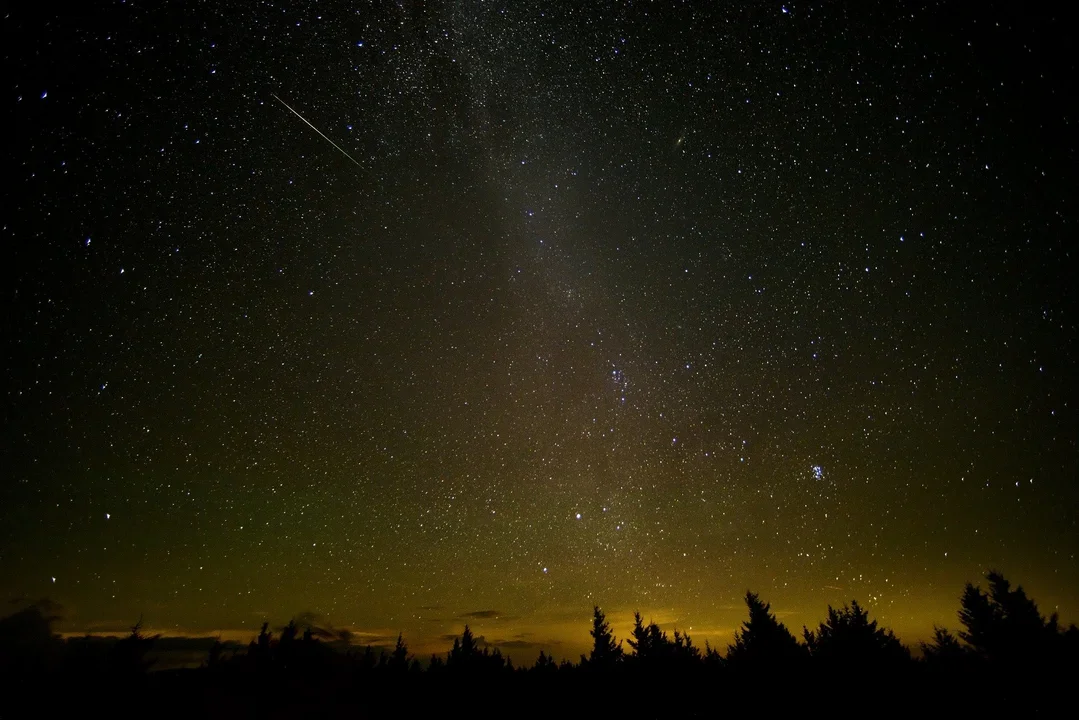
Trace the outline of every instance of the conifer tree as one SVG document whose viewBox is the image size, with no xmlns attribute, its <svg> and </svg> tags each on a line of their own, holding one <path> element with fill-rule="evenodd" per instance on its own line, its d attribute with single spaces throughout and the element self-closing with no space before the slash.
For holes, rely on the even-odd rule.
<svg viewBox="0 0 1079 720">
<path fill-rule="evenodd" d="M 154 658 L 147 658 L 147 655 L 160 635 L 147 636 L 142 633 L 142 617 L 131 629 L 130 635 L 119 641 L 110 649 L 110 664 L 113 671 L 120 675 L 139 676 L 144 675 L 155 662 Z"/>
<path fill-rule="evenodd" d="M 452 648 L 447 658 L 447 666 L 460 670 L 474 668 L 483 663 L 483 654 L 479 650 L 473 633 L 467 624 L 460 638 L 455 638 Z"/>
<path fill-rule="evenodd" d="M 465 657 L 470 657 L 477 654 L 477 645 L 473 634 L 469 626 L 465 624 L 461 639 L 461 654 Z"/>
<path fill-rule="evenodd" d="M 989 582 L 989 593 L 983 592 L 980 587 L 967 583 L 961 600 L 960 621 L 965 629 L 959 632 L 959 637 L 968 644 L 976 657 L 996 663 L 1018 663 L 1045 662 L 1059 648 L 1062 637 L 1055 614 L 1047 619 L 1041 615 L 1035 602 L 1028 597 L 1021 586 L 1012 591 L 1009 581 L 996 571 L 990 571 L 986 577 Z"/>
<path fill-rule="evenodd" d="M 631 632 L 631 637 L 627 640 L 634 653 L 635 660 L 642 660 L 646 658 L 650 655 L 651 635 L 649 631 L 649 627 L 644 625 L 640 611 L 635 611 L 634 616 L 634 626 Z"/>
<path fill-rule="evenodd" d="M 728 647 L 727 662 L 736 667 L 750 667 L 766 665 L 787 665 L 801 660 L 805 655 L 805 650 L 783 623 L 779 622 L 771 611 L 770 604 L 761 601 L 758 595 L 748 591 L 745 598 L 749 613 L 749 619 L 735 635 L 735 644 Z"/>
<path fill-rule="evenodd" d="M 945 628 L 934 626 L 934 639 L 928 643 L 924 642 L 920 643 L 925 661 L 932 665 L 953 667 L 965 661 L 968 655 L 967 649 L 960 643 L 958 639 Z"/>
<path fill-rule="evenodd" d="M 542 650 L 541 650 L 533 669 L 540 672 L 547 673 L 556 671 L 558 667 L 553 658 L 549 656 Z"/>
<path fill-rule="evenodd" d="M 403 639 L 403 636 L 400 632 L 396 641 L 395 648 L 391 655 L 388 663 L 390 668 L 400 671 L 404 671 L 408 669 L 408 648 Z"/>
<path fill-rule="evenodd" d="M 828 664 L 842 664 L 852 668 L 864 669 L 885 664 L 900 664 L 910 659 L 909 651 L 901 644 L 892 631 L 878 627 L 876 620 L 869 621 L 868 612 L 861 608 L 856 599 L 839 610 L 828 606 L 828 618 L 820 624 L 816 632 L 804 629 L 805 642 L 811 657 Z"/>
<path fill-rule="evenodd" d="M 622 660 L 623 653 L 621 642 L 616 642 L 610 626 L 603 613 L 598 606 L 594 606 L 593 627 L 590 634 L 594 641 L 592 650 L 587 661 L 589 666 L 596 669 L 609 669 L 615 666 Z"/>
<path fill-rule="evenodd" d="M 706 666 L 710 668 L 721 668 L 724 662 L 722 657 L 719 652 L 706 641 L 705 650 L 703 658 L 703 661 Z"/>
</svg>

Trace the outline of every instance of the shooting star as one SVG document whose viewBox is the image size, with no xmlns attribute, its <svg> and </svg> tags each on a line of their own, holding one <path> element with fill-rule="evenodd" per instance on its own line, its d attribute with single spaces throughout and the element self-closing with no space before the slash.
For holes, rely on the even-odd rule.
<svg viewBox="0 0 1079 720">
<path fill-rule="evenodd" d="M 296 111 L 275 94 L 271 93 L 271 96 L 299 118 L 352 162 L 359 167 L 363 169 L 363 166 L 344 150 Z"/>
</svg>

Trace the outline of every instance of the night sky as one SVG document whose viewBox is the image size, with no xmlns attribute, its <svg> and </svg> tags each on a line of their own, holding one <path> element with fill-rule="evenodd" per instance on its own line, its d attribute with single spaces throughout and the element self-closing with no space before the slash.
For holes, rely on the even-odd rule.
<svg viewBox="0 0 1079 720">
<path fill-rule="evenodd" d="M 1079 619 L 1079 430 L 1077 385 L 1075 57 L 1066 18 L 1011 3 L 981 3 L 972 15 L 937 3 L 461 2 L 94 2 L 64 16 L 53 3 L 14 3 L 5 12 L 6 185 L 3 220 L 3 436 L 0 459 L 0 590 L 4 599 L 49 597 L 63 606 L 63 631 L 120 631 L 139 619 L 160 633 L 254 635 L 264 618 L 276 627 L 300 612 L 378 643 L 402 630 L 414 649 L 444 650 L 467 621 L 489 643 L 529 663 L 541 647 L 572 658 L 587 644 L 593 603 L 605 609 L 623 638 L 633 611 L 724 648 L 746 613 L 741 597 L 752 588 L 796 631 L 854 597 L 909 644 L 930 635 L 934 622 L 954 628 L 962 585 L 995 567 L 1068 623 Z"/>
</svg>

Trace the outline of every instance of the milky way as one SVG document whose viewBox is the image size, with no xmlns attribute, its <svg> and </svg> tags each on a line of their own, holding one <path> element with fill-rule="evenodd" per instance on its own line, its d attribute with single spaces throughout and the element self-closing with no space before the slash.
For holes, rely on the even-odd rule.
<svg viewBox="0 0 1079 720">
<path fill-rule="evenodd" d="M 169 633 L 247 632 L 305 611 L 374 639 L 405 633 L 415 649 L 438 648 L 467 621 L 490 643 L 532 656 L 542 647 L 573 657 L 598 602 L 623 635 L 632 610 L 724 647 L 745 612 L 739 598 L 753 588 L 795 629 L 854 597 L 909 643 L 954 620 L 962 585 L 996 567 L 1069 622 L 1079 618 L 1076 378 L 1074 60 L 1057 21 L 990 4 L 960 18 L 931 3 L 865 8 L 834 4 L 534 3 L 211 4 L 125 2 L 66 17 L 19 7 L 5 18 L 8 134 L 0 587 L 8 597 L 49 597 L 63 605 L 66 631 L 119 630 L 138 618 Z M 273 100 L 278 94 L 303 111 L 307 129 Z"/>
</svg>

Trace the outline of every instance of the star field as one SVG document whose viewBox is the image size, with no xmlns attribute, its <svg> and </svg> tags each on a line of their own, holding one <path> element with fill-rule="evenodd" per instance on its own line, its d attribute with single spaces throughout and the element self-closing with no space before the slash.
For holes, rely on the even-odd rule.
<svg viewBox="0 0 1079 720">
<path fill-rule="evenodd" d="M 308 611 L 376 638 L 402 630 L 421 648 L 470 620 L 492 643 L 569 655 L 585 643 L 593 602 L 604 606 L 620 632 L 634 610 L 724 644 L 742 618 L 746 587 L 762 594 L 793 628 L 818 621 L 826 606 L 856 598 L 909 644 L 953 620 L 962 584 L 998 567 L 1068 622 L 1079 616 L 1076 378 L 1074 61 L 1056 17 L 992 2 L 967 15 L 940 3 L 858 7 L 831 4 L 589 3 L 178 3 L 104 2 L 69 15 L 23 7 L 5 16 L 8 125 L 0 589 L 9 597 L 50 597 L 62 604 L 69 631 L 123 629 L 137 618 L 174 632 L 246 631 Z"/>
</svg>

